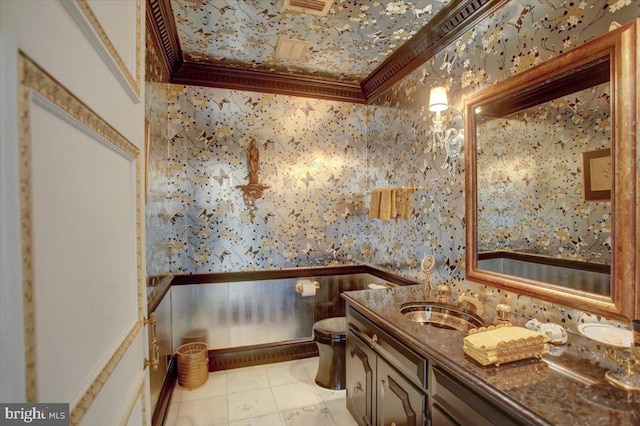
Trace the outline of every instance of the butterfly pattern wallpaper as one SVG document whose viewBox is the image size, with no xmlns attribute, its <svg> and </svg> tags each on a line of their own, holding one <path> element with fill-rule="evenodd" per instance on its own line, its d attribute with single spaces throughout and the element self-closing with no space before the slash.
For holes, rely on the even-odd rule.
<svg viewBox="0 0 640 426">
<path fill-rule="evenodd" d="M 438 264 L 432 278 L 436 281 L 450 281 L 456 291 L 468 290 L 497 301 L 513 301 L 525 315 L 554 311 L 558 321 L 576 317 L 578 313 L 525 297 L 464 281 L 465 262 L 464 159 L 461 153 L 454 176 L 443 152 L 430 153 L 432 114 L 427 110 L 430 86 L 446 85 L 452 107 L 443 114 L 449 127 L 463 129 L 462 98 L 606 33 L 613 22 L 624 25 L 640 15 L 637 2 L 626 0 L 601 0 L 586 2 L 510 1 L 391 88 L 371 106 L 285 96 L 163 84 L 147 84 L 147 97 L 149 115 L 160 117 L 151 147 L 149 194 L 147 205 L 147 274 L 223 272 L 352 263 L 370 264 L 422 282 L 426 278 L 418 265 L 426 253 L 437 254 Z M 409 219 L 380 220 L 367 218 L 369 198 L 372 188 L 414 186 Z M 246 148 L 253 137 L 260 150 L 260 183 L 270 187 L 257 202 L 256 218 L 252 222 L 238 186 L 248 183 Z M 590 216 L 600 243 L 607 236 L 606 213 L 590 209 L 566 214 Z M 555 223 L 552 216 L 545 225 L 551 234 L 562 235 L 563 224 Z M 566 248 L 564 253 L 578 258 L 584 247 L 579 242 Z M 567 173 L 577 173 L 574 166 Z"/>
<path fill-rule="evenodd" d="M 283 9 L 283 0 L 259 1 L 252 2 L 239 0 L 209 1 L 200 0 L 172 0 L 171 4 L 185 61 L 203 61 L 210 64 L 288 74 L 301 74 L 336 80 L 361 82 L 394 51 L 417 32 L 451 0 L 373 1 L 357 1 L 335 0 L 326 17 Z M 280 35 L 311 42 L 304 62 L 274 58 L 277 41 Z"/>
<path fill-rule="evenodd" d="M 479 251 L 507 250 L 603 264 L 611 264 L 611 201 L 584 201 L 582 152 L 611 147 L 611 130 L 609 82 L 500 119 L 492 118 L 478 119 L 478 205 Z"/>
<path fill-rule="evenodd" d="M 164 168 L 163 191 L 150 191 L 147 232 L 155 247 L 148 256 L 153 263 L 161 258 L 160 271 L 199 273 L 319 265 L 334 261 L 351 261 L 351 255 L 362 242 L 367 222 L 363 214 L 366 201 L 361 189 L 367 185 L 365 106 L 291 97 L 172 85 L 167 85 L 167 95 L 171 100 L 167 111 L 169 139 L 162 151 L 166 157 L 158 164 Z M 259 183 L 268 187 L 256 202 L 256 212 L 253 220 L 238 186 L 248 184 L 247 148 L 252 139 L 256 140 L 260 156 Z"/>
</svg>

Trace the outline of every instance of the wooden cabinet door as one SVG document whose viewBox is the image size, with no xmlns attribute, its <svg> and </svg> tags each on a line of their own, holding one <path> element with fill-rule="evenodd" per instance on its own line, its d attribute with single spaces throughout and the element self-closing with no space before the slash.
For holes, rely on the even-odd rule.
<svg viewBox="0 0 640 426">
<path fill-rule="evenodd" d="M 431 426 L 459 426 L 458 423 L 454 422 L 447 413 L 440 409 L 440 407 L 434 404 L 431 409 Z"/>
<path fill-rule="evenodd" d="M 359 338 L 349 329 L 347 337 L 346 353 L 347 363 L 346 377 L 347 385 L 347 407 L 354 419 L 362 426 L 368 426 L 372 425 L 373 415 L 373 400 L 375 379 L 376 354 Z"/>
<path fill-rule="evenodd" d="M 377 393 L 376 416 L 377 420 L 376 424 L 382 426 L 422 426 L 426 424 L 426 398 L 425 394 L 381 358 L 377 358 L 377 380 L 376 385 Z"/>
</svg>

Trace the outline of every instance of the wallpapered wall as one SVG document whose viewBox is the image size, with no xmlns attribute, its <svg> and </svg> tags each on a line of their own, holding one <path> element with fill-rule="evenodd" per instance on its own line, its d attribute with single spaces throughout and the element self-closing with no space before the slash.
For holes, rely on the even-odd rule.
<svg viewBox="0 0 640 426">
<path fill-rule="evenodd" d="M 372 222 L 371 247 L 375 247 L 374 263 L 385 262 L 408 275 L 421 276 L 415 267 L 423 252 L 432 252 L 443 256 L 436 275 L 441 279 L 451 275 L 455 278 L 464 277 L 464 169 L 461 154 L 456 176 L 450 177 L 442 167 L 446 158 L 443 152 L 433 156 L 427 151 L 432 115 L 427 109 L 429 88 L 435 85 L 445 85 L 449 92 L 449 102 L 454 106 L 444 114 L 450 125 L 460 130 L 464 127 L 461 114 L 463 97 L 533 66 L 607 32 L 612 21 L 622 24 L 630 22 L 639 14 L 638 5 L 628 1 L 614 2 L 581 2 L 511 1 L 494 14 L 445 48 L 433 58 L 393 87 L 371 110 L 372 118 L 368 129 L 373 186 L 385 186 L 389 183 L 413 182 L 424 189 L 414 193 L 414 218 L 406 223 Z"/>
<path fill-rule="evenodd" d="M 451 177 L 443 166 L 445 155 L 426 152 L 431 115 L 427 109 L 429 87 L 440 83 L 448 86 L 450 103 L 459 111 L 464 96 L 521 71 L 605 33 L 613 20 L 625 25 L 639 15 L 633 1 L 554 2 L 540 1 L 513 1 L 469 31 L 391 89 L 375 105 L 365 106 L 282 96 L 171 85 L 166 93 L 146 96 L 151 102 L 168 97 L 166 137 L 151 141 L 154 162 L 149 169 L 158 168 L 150 181 L 147 215 L 148 274 L 216 272 L 325 264 L 333 260 L 365 262 L 382 266 L 398 274 L 420 279 L 425 278 L 416 265 L 425 253 L 436 253 L 440 259 L 435 279 L 454 278 L 454 287 L 462 287 L 464 274 L 464 173 L 461 154 L 456 174 Z M 368 219 L 366 212 L 371 188 L 413 184 L 420 188 L 413 194 L 411 218 L 388 221 Z M 237 186 L 247 183 L 246 146 L 255 137 L 261 152 L 260 182 L 271 187 L 257 203 L 257 217 L 252 223 Z M 494 298 L 512 297 L 522 303 L 521 315 L 533 316 L 544 304 L 497 292 Z M 451 109 L 444 115 L 455 128 L 462 129 L 462 117 Z M 147 90 L 164 90 L 149 84 Z M 558 316 L 571 315 L 562 310 Z M 469 285 L 479 293 L 483 289 Z"/>
<path fill-rule="evenodd" d="M 583 176 L 582 153 L 611 146 L 610 94 L 609 82 L 503 118 L 478 118 L 478 237 L 480 251 L 509 250 L 598 263 L 611 264 L 611 201 L 585 201 L 583 195 Z"/>
<path fill-rule="evenodd" d="M 149 243 L 152 256 L 149 274 L 172 272 L 193 273 L 237 271 L 325 264 L 335 260 L 350 261 L 361 245 L 367 223 L 364 213 L 366 196 L 363 192 L 367 179 L 366 106 L 263 94 L 169 85 L 168 131 L 169 141 L 161 147 L 164 159 L 158 164 L 167 176 L 150 190 L 148 217 L 149 232 L 156 237 Z M 259 183 L 270 186 L 257 201 L 253 220 L 238 186 L 248 184 L 247 147 L 254 138 L 260 153 Z"/>
<path fill-rule="evenodd" d="M 433 58 L 393 87 L 371 108 L 371 119 L 368 129 L 372 185 L 383 186 L 397 181 L 412 182 L 424 189 L 414 193 L 414 219 L 404 223 L 372 222 L 369 244 L 375 248 L 372 263 L 386 263 L 392 271 L 418 279 L 425 279 L 417 266 L 423 253 L 435 253 L 440 260 L 434 275 L 436 282 L 448 279 L 455 292 L 466 291 L 480 296 L 485 303 L 485 312 L 492 312 L 496 304 L 501 302 L 510 304 L 516 317 L 528 318 L 536 316 L 553 321 L 572 324 L 585 313 L 535 299 L 464 281 L 465 262 L 464 207 L 464 170 L 461 154 L 456 175 L 450 178 L 443 167 L 446 157 L 443 152 L 432 156 L 427 149 L 430 144 L 429 131 L 433 116 L 427 109 L 429 88 L 435 85 L 444 85 L 448 88 L 451 107 L 445 116 L 451 126 L 462 130 L 464 122 L 460 113 L 464 97 L 584 43 L 607 32 L 612 21 L 624 25 L 639 16 L 638 4 L 629 1 L 565 2 L 528 1 L 510 1 L 506 5 L 440 52 Z"/>
</svg>

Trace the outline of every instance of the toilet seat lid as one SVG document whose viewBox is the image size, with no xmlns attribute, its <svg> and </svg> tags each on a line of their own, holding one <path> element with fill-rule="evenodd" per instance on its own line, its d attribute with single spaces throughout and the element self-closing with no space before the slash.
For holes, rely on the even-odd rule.
<svg viewBox="0 0 640 426">
<path fill-rule="evenodd" d="M 347 322 L 346 317 L 334 317 L 330 318 L 324 319 L 315 323 L 313 327 L 314 331 L 325 335 L 329 335 L 337 337 L 346 335 L 347 329 Z"/>
</svg>

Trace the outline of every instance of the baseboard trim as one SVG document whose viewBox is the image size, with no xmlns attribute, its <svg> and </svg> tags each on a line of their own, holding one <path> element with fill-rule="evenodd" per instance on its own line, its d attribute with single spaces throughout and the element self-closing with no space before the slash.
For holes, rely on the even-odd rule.
<svg viewBox="0 0 640 426">
<path fill-rule="evenodd" d="M 310 338 L 271 344 L 256 345 L 234 348 L 214 350 L 209 350 L 209 371 L 215 371 L 281 362 L 311 357 L 318 355 L 318 350 L 314 341 Z"/>
<path fill-rule="evenodd" d="M 174 388 L 177 382 L 178 373 L 177 370 L 177 357 L 171 354 L 167 371 L 156 407 L 152 415 L 151 426 L 160 426 L 164 425 L 169 409 Z"/>
</svg>

